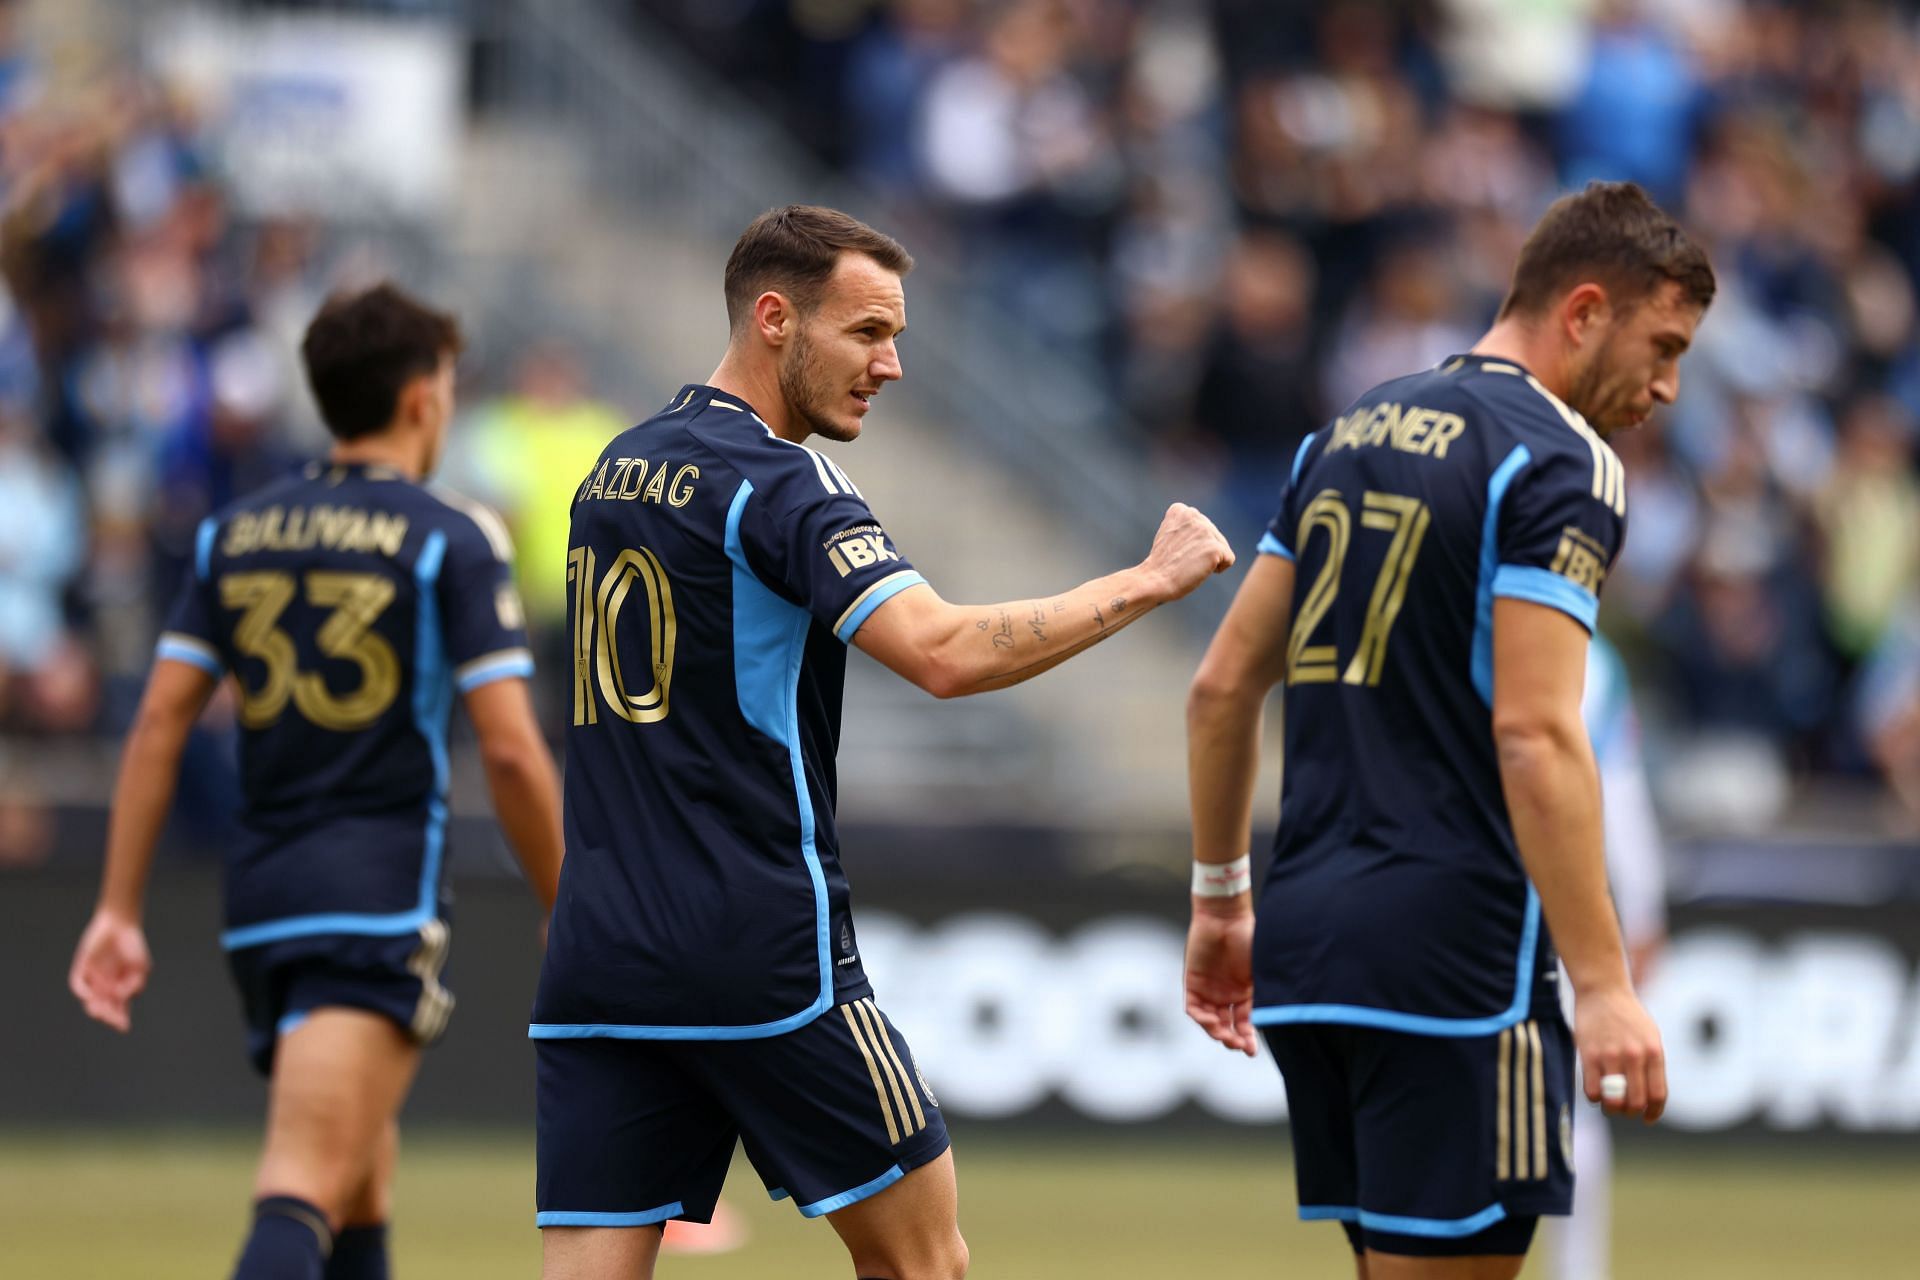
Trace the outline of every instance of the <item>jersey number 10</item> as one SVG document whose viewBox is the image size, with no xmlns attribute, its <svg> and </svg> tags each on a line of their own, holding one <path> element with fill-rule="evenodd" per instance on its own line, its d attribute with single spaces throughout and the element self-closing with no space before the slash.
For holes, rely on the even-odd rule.
<svg viewBox="0 0 1920 1280">
<path fill-rule="evenodd" d="M 1290 636 L 1287 682 L 1293 684 L 1340 682 L 1371 687 L 1379 685 L 1391 630 L 1404 604 L 1408 583 L 1431 518 L 1430 508 L 1416 498 L 1368 490 L 1362 495 L 1361 527 L 1390 533 L 1392 538 L 1373 585 L 1359 643 L 1342 673 L 1335 645 L 1308 643 L 1337 598 L 1352 531 L 1352 518 L 1345 498 L 1331 487 L 1315 495 L 1299 521 L 1297 544 L 1303 556 L 1314 529 L 1324 529 L 1330 539 L 1326 557 L 1301 606 Z"/>
<path fill-rule="evenodd" d="M 567 578 L 572 587 L 574 725 L 597 724 L 601 700 L 619 718 L 639 725 L 666 719 L 677 635 L 677 624 L 670 582 L 658 558 L 646 548 L 621 550 L 603 577 L 598 574 L 596 552 L 590 547 L 575 547 L 569 551 Z M 620 661 L 619 630 L 622 612 L 636 583 L 645 588 L 649 624 L 648 649 L 653 685 L 642 695 L 631 694 Z"/>
</svg>

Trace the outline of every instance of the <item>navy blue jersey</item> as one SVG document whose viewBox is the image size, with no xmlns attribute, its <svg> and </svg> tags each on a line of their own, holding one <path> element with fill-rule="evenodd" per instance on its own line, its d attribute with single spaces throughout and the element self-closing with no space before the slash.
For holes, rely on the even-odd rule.
<svg viewBox="0 0 1920 1280">
<path fill-rule="evenodd" d="M 243 801 L 239 838 L 225 861 L 226 945 L 229 949 L 318 934 L 408 935 L 439 914 L 448 771 L 446 739 L 452 696 L 494 680 L 532 674 L 504 527 L 485 508 L 433 493 L 382 467 L 313 464 L 300 476 L 267 487 L 202 522 L 194 560 L 158 646 L 158 655 L 236 677 Z"/>
<path fill-rule="evenodd" d="M 746 403 L 709 387 L 686 386 L 664 411 L 613 440 L 581 484 L 574 501 L 568 571 L 575 656 L 565 792 L 566 855 L 531 1031 L 535 1038 L 740 1039 L 783 1034 L 868 990 L 853 935 L 832 812 L 846 642 L 885 599 L 924 580 L 902 559 L 847 476 L 817 451 L 776 438 Z"/>
<path fill-rule="evenodd" d="M 1281 507 L 1259 549 L 1296 562 L 1285 694 L 1285 771 L 1279 831 L 1259 903 L 1255 947 L 1255 1023 L 1340 1022 L 1439 1035 L 1489 1035 L 1528 1017 L 1536 983 L 1554 964 L 1535 893 L 1520 862 L 1502 789 L 1491 728 L 1493 599 L 1503 595 L 1561 609 L 1592 630 L 1599 592 L 1624 535 L 1626 499 L 1622 464 L 1585 421 L 1516 364 L 1466 355 L 1376 388 L 1299 449 Z"/>
</svg>

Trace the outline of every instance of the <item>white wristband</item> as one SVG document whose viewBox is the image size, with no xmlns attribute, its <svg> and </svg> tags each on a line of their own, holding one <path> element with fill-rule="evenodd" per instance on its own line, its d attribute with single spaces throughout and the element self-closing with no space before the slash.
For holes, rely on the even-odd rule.
<svg viewBox="0 0 1920 1280">
<path fill-rule="evenodd" d="M 1200 897 L 1234 897 L 1251 889 L 1250 856 L 1245 855 L 1225 864 L 1213 864 L 1196 861 L 1193 865 L 1192 882 L 1192 895 Z"/>
</svg>

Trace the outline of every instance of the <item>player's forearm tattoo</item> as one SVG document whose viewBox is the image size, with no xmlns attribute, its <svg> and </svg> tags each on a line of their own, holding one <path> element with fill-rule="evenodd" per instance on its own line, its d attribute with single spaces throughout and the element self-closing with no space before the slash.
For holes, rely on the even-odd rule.
<svg viewBox="0 0 1920 1280">
<path fill-rule="evenodd" d="M 1037 641 L 1043 644 L 1049 642 L 1046 630 L 1047 618 L 1044 608 L 1036 604 L 1032 614 L 1027 620 L 1027 624 Z"/>
<path fill-rule="evenodd" d="M 1128 607 L 1128 601 L 1123 597 L 1115 597 L 1110 602 L 1110 607 L 1113 613 L 1117 616 L 1124 613 Z"/>
<path fill-rule="evenodd" d="M 1107 622 L 1098 604 L 1094 603 L 1091 607 L 1099 629 L 1103 632 L 1107 627 Z"/>
<path fill-rule="evenodd" d="M 1068 607 L 1065 598 L 1053 600 L 1052 607 L 1052 611 L 1056 614 L 1064 613 Z"/>
<path fill-rule="evenodd" d="M 1009 612 L 1003 609 L 998 612 L 999 628 L 993 632 L 991 637 L 993 645 L 997 648 L 1012 648 L 1015 643 L 1015 638 L 1013 626 Z"/>
</svg>

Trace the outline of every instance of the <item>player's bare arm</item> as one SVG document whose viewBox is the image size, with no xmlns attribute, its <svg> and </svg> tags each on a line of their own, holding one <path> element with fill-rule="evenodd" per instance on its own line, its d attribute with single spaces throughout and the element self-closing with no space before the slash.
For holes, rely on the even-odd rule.
<svg viewBox="0 0 1920 1280">
<path fill-rule="evenodd" d="M 526 680 L 505 678 L 482 685 L 465 694 L 466 707 L 474 728 L 490 793 L 499 821 L 530 885 L 548 913 L 555 902 L 563 850 L 560 791 L 554 760 L 539 730 Z"/>
<path fill-rule="evenodd" d="M 1187 707 L 1189 791 L 1196 863 L 1215 868 L 1247 856 L 1260 748 L 1262 712 L 1269 693 L 1283 679 L 1295 575 L 1293 562 L 1281 556 L 1258 556 L 1192 680 Z M 1254 918 L 1251 888 L 1226 896 L 1194 894 L 1185 965 L 1186 1008 L 1188 1015 L 1219 1043 L 1253 1057 L 1258 1043 L 1249 1018 L 1253 999 L 1251 952 Z"/>
<path fill-rule="evenodd" d="M 173 799 L 180 763 L 190 731 L 218 684 L 211 675 L 191 664 L 163 659 L 156 662 L 123 754 L 112 803 L 106 863 L 99 901 L 77 947 L 69 975 L 70 988 L 89 1016 L 121 1032 L 130 1030 L 130 1002 L 143 989 L 152 965 L 142 926 L 145 893 L 154 854 Z"/>
<path fill-rule="evenodd" d="M 1627 1077 L 1626 1097 L 1608 1108 L 1657 1121 L 1668 1097 L 1660 1032 L 1635 996 L 1606 877 L 1598 772 L 1580 710 L 1588 634 L 1577 621 L 1554 609 L 1522 600 L 1500 598 L 1493 607 L 1493 728 L 1502 782 L 1518 847 L 1575 990 L 1575 1031 L 1588 1099 L 1601 1102 L 1601 1077 L 1618 1074 Z"/>
<path fill-rule="evenodd" d="M 1035 677 L 1113 635 L 1155 607 L 1184 597 L 1209 576 L 1233 565 L 1233 551 L 1208 518 L 1192 507 L 1176 503 L 1168 509 L 1147 558 L 1139 565 L 1087 582 L 1059 596 L 984 605 L 959 605 L 942 600 L 930 587 L 917 586 L 900 592 L 872 614 L 854 638 L 867 654 L 936 697 L 951 698 L 1005 688 Z"/>
</svg>

